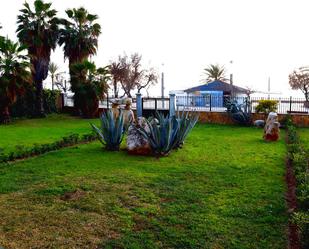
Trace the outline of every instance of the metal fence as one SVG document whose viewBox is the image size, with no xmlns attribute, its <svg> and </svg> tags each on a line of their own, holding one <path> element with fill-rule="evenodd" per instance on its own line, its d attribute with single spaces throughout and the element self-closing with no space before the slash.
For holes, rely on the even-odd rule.
<svg viewBox="0 0 309 249">
<path fill-rule="evenodd" d="M 175 107 L 176 111 L 187 110 L 197 111 L 216 112 L 227 112 L 227 103 L 232 100 L 237 102 L 240 105 L 246 106 L 250 108 L 251 112 L 256 112 L 256 107 L 260 100 L 264 100 L 269 98 L 256 97 L 235 97 L 231 98 L 230 96 L 213 96 L 208 95 L 204 96 L 176 96 L 175 101 Z M 309 114 L 309 104 L 304 99 L 291 97 L 289 98 L 270 98 L 272 100 L 277 101 L 277 112 L 281 114 L 294 113 Z M 170 98 L 142 98 L 142 110 L 159 110 L 165 111 L 170 109 Z M 99 102 L 99 108 L 111 108 L 112 104 L 109 98 Z M 74 105 L 73 97 L 68 97 L 64 97 L 64 105 L 67 106 L 73 107 Z M 132 98 L 132 109 L 135 110 L 136 108 L 136 98 Z"/>
<path fill-rule="evenodd" d="M 256 107 L 260 100 L 264 100 L 268 99 L 277 101 L 277 112 L 281 114 L 294 113 L 309 114 L 309 104 L 304 99 L 291 97 L 289 98 L 277 98 L 247 97 L 235 97 L 231 98 L 230 96 L 215 96 L 208 95 L 204 96 L 176 96 L 176 110 L 196 110 L 200 111 L 221 112 L 226 112 L 227 108 L 227 103 L 230 101 L 235 101 L 238 105 L 248 106 L 252 112 L 256 112 Z"/>
</svg>

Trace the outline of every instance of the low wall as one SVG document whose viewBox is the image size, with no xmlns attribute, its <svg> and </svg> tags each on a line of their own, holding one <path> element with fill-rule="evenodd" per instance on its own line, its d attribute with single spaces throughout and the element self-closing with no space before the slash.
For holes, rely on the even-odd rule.
<svg viewBox="0 0 309 249">
<path fill-rule="evenodd" d="M 235 123 L 228 113 L 224 112 L 200 112 L 200 117 L 199 121 L 203 123 L 228 124 L 235 124 Z M 309 115 L 295 114 L 291 115 L 283 114 L 278 114 L 278 116 L 279 122 L 283 123 L 288 116 L 290 116 L 292 120 L 293 124 L 299 127 L 309 127 Z M 267 115 L 263 114 L 256 113 L 252 113 L 252 120 L 254 121 L 259 119 L 263 120 L 267 118 Z"/>
<path fill-rule="evenodd" d="M 199 122 L 203 123 L 224 124 L 236 124 L 227 112 L 200 112 Z M 293 124 L 299 127 L 309 127 L 309 115 L 295 114 L 291 114 L 293 115 L 288 115 L 292 118 Z M 264 120 L 265 118 L 266 120 L 266 114 L 252 113 L 252 117 L 253 121 L 260 119 Z M 62 112 L 71 113 L 76 113 L 76 111 L 74 107 L 64 107 Z M 147 117 L 153 114 L 155 114 L 153 110 L 143 110 L 143 116 Z M 283 121 L 287 118 L 288 114 L 278 114 L 278 116 L 279 122 L 283 123 Z M 98 112 L 98 116 L 104 111 L 101 107 Z M 136 115 L 136 111 L 134 110 L 135 115 Z M 168 113 L 167 111 L 166 114 Z"/>
</svg>

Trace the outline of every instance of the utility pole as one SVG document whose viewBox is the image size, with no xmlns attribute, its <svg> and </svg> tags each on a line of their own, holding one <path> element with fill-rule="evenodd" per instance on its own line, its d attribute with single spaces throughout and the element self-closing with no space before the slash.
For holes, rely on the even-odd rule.
<svg viewBox="0 0 309 249">
<path fill-rule="evenodd" d="M 233 74 L 231 71 L 230 75 L 230 79 L 231 91 L 231 96 L 233 99 L 234 95 L 233 82 Z M 232 59 L 230 62 L 231 66 L 232 69 L 233 62 Z"/>
<path fill-rule="evenodd" d="M 164 72 L 163 67 L 164 69 L 164 65 L 162 62 L 162 66 L 161 81 L 161 91 L 162 105 L 163 110 L 165 106 L 164 103 Z"/>
<path fill-rule="evenodd" d="M 270 77 L 268 77 L 268 90 L 267 88 L 268 92 L 268 99 L 270 99 Z"/>
</svg>

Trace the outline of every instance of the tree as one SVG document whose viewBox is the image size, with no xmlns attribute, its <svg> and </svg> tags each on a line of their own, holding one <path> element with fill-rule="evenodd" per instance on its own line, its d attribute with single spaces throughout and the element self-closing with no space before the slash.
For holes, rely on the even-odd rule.
<svg viewBox="0 0 309 249">
<path fill-rule="evenodd" d="M 292 89 L 296 90 L 300 90 L 303 92 L 307 103 L 309 103 L 309 68 L 306 67 L 302 67 L 297 70 L 294 70 L 289 76 L 289 83 Z"/>
<path fill-rule="evenodd" d="M 111 69 L 115 69 L 116 75 L 111 72 L 113 79 L 113 86 L 115 82 L 119 82 L 124 92 L 123 96 L 132 97 L 132 91 L 136 89 L 139 93 L 143 89 L 148 90 L 149 87 L 157 83 L 158 79 L 158 75 L 154 68 L 146 69 L 142 68 L 141 59 L 142 61 L 142 56 L 137 53 L 133 53 L 130 57 L 125 54 L 123 56 L 119 56 L 118 61 L 113 63 Z M 115 75 L 118 77 L 114 78 L 114 76 Z M 114 63 L 114 68 L 113 66 Z"/>
<path fill-rule="evenodd" d="M 74 8 L 66 10 L 66 13 L 69 19 L 67 20 L 63 20 L 64 28 L 61 29 L 60 34 L 59 44 L 60 46 L 64 45 L 64 57 L 69 60 L 69 68 L 71 84 L 73 90 L 74 86 L 73 80 L 79 77 L 86 77 L 83 79 L 79 79 L 79 83 L 87 82 L 86 74 L 79 74 L 76 70 L 76 65 L 81 65 L 90 58 L 89 57 L 96 54 L 98 46 L 98 38 L 101 32 L 101 26 L 96 22 L 99 16 L 90 14 L 85 8 L 81 7 L 77 9 Z M 74 100 L 74 104 L 76 107 L 83 108 L 80 104 L 76 102 L 78 98 L 75 95 Z M 81 112 L 85 112 L 86 110 L 79 109 Z M 93 96 L 89 96 L 90 100 Z M 75 72 L 79 75 L 74 75 Z M 85 88 L 88 86 L 84 86 Z M 75 94 L 78 92 L 74 92 Z"/>
<path fill-rule="evenodd" d="M 101 33 L 101 27 L 97 22 L 98 16 L 89 13 L 85 8 L 81 7 L 82 8 L 74 9 L 76 8 L 65 10 L 69 20 L 63 20 L 64 28 L 63 27 L 60 32 L 61 33 L 59 41 L 60 46 L 64 45 L 64 57 L 69 59 L 69 67 L 74 64 L 83 62 L 84 60 L 88 60 L 89 56 L 96 54 L 98 46 L 98 38 Z"/>
<path fill-rule="evenodd" d="M 72 74 L 71 85 L 71 89 L 74 94 L 74 101 L 75 107 L 81 111 L 83 116 L 87 118 L 91 118 L 95 116 L 98 110 L 99 104 L 99 100 L 103 99 L 108 90 L 108 81 L 110 80 L 109 69 L 108 67 L 100 68 L 96 69 L 95 64 L 86 60 L 81 63 L 78 63 L 71 65 Z"/>
<path fill-rule="evenodd" d="M 143 74 L 140 80 L 141 81 L 138 81 L 136 85 L 137 87 L 138 92 L 139 94 L 141 90 L 144 89 L 148 90 L 150 86 L 157 84 L 158 80 L 159 77 L 157 72 L 156 72 L 154 68 L 150 68 L 149 70 L 144 70 Z"/>
<path fill-rule="evenodd" d="M 110 67 L 110 72 L 112 81 L 112 85 L 115 99 L 116 98 L 118 98 L 119 90 L 119 85 L 120 83 L 125 81 L 126 73 L 126 65 L 124 65 L 121 63 L 121 59 L 119 56 L 119 60 L 114 62 L 111 62 Z"/>
<path fill-rule="evenodd" d="M 58 65 L 52 62 L 49 64 L 49 68 L 48 68 L 50 76 L 51 76 L 52 86 L 52 90 L 54 90 L 55 83 L 55 79 L 57 79 L 58 78 L 60 74 Z"/>
<path fill-rule="evenodd" d="M 17 30 L 17 36 L 21 44 L 27 46 L 30 57 L 30 61 L 32 65 L 32 78 L 36 88 L 36 99 L 35 103 L 36 113 L 37 116 L 44 116 L 43 99 L 43 81 L 48 77 L 48 67 L 49 67 L 51 51 L 55 49 L 59 36 L 59 25 L 60 21 L 56 16 L 57 11 L 51 8 L 52 3 L 45 3 L 41 0 L 34 0 L 34 10 L 32 10 L 27 2 L 24 3 L 24 8 L 20 10 L 21 14 L 17 18 L 18 27 Z"/>
<path fill-rule="evenodd" d="M 8 123 L 10 119 L 9 107 L 16 101 L 17 95 L 23 92 L 26 84 L 31 84 L 31 78 L 29 57 L 23 54 L 27 47 L 25 47 L 13 42 L 7 38 L 0 41 L 0 123 Z"/>
<path fill-rule="evenodd" d="M 124 79 L 120 82 L 123 90 L 124 90 L 124 95 L 127 95 L 127 97 L 132 98 L 131 91 L 135 89 L 136 87 L 137 82 L 141 80 L 143 74 L 143 70 L 141 68 L 141 60 L 142 56 L 137 53 L 135 53 L 130 56 L 130 58 L 126 55 L 120 58 L 120 62 L 122 66 L 126 71 Z"/>
<path fill-rule="evenodd" d="M 226 70 L 224 66 L 221 66 L 217 64 L 211 64 L 206 68 L 204 70 L 204 74 L 206 74 L 207 78 L 204 80 L 208 83 L 217 80 L 226 81 Z"/>
</svg>

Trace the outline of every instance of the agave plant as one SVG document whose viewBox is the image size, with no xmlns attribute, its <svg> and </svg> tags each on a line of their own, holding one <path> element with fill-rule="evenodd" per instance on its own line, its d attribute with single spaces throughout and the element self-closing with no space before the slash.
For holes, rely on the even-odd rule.
<svg viewBox="0 0 309 249">
<path fill-rule="evenodd" d="M 251 114 L 248 110 L 248 103 L 246 103 L 246 106 L 238 104 L 237 101 L 228 101 L 226 105 L 227 107 L 227 111 L 231 116 L 234 121 L 242 125 L 250 125 L 252 120 L 251 119 Z"/>
<path fill-rule="evenodd" d="M 149 132 L 142 128 L 138 128 L 139 131 L 144 138 L 147 139 L 154 154 L 158 156 L 163 156 L 168 155 L 173 148 L 179 127 L 177 120 L 175 118 L 171 118 L 160 113 L 157 113 L 157 122 L 146 120 L 147 124 L 149 128 Z"/>
<path fill-rule="evenodd" d="M 177 120 L 178 124 L 178 130 L 174 143 L 173 148 L 181 148 L 184 143 L 185 140 L 190 131 L 191 131 L 197 122 L 199 118 L 199 113 L 197 112 L 191 112 L 191 113 L 187 111 L 187 112 L 184 111 L 180 114 L 178 113 L 177 117 L 173 117 Z"/>
<path fill-rule="evenodd" d="M 94 124 L 90 124 L 97 135 L 97 136 L 100 142 L 104 145 L 107 150 L 115 151 L 119 151 L 121 142 L 122 142 L 124 133 L 124 129 L 123 114 L 120 112 L 119 116 L 115 117 L 112 111 L 108 110 L 108 111 L 104 112 L 101 117 L 101 129 L 97 128 Z"/>
</svg>

